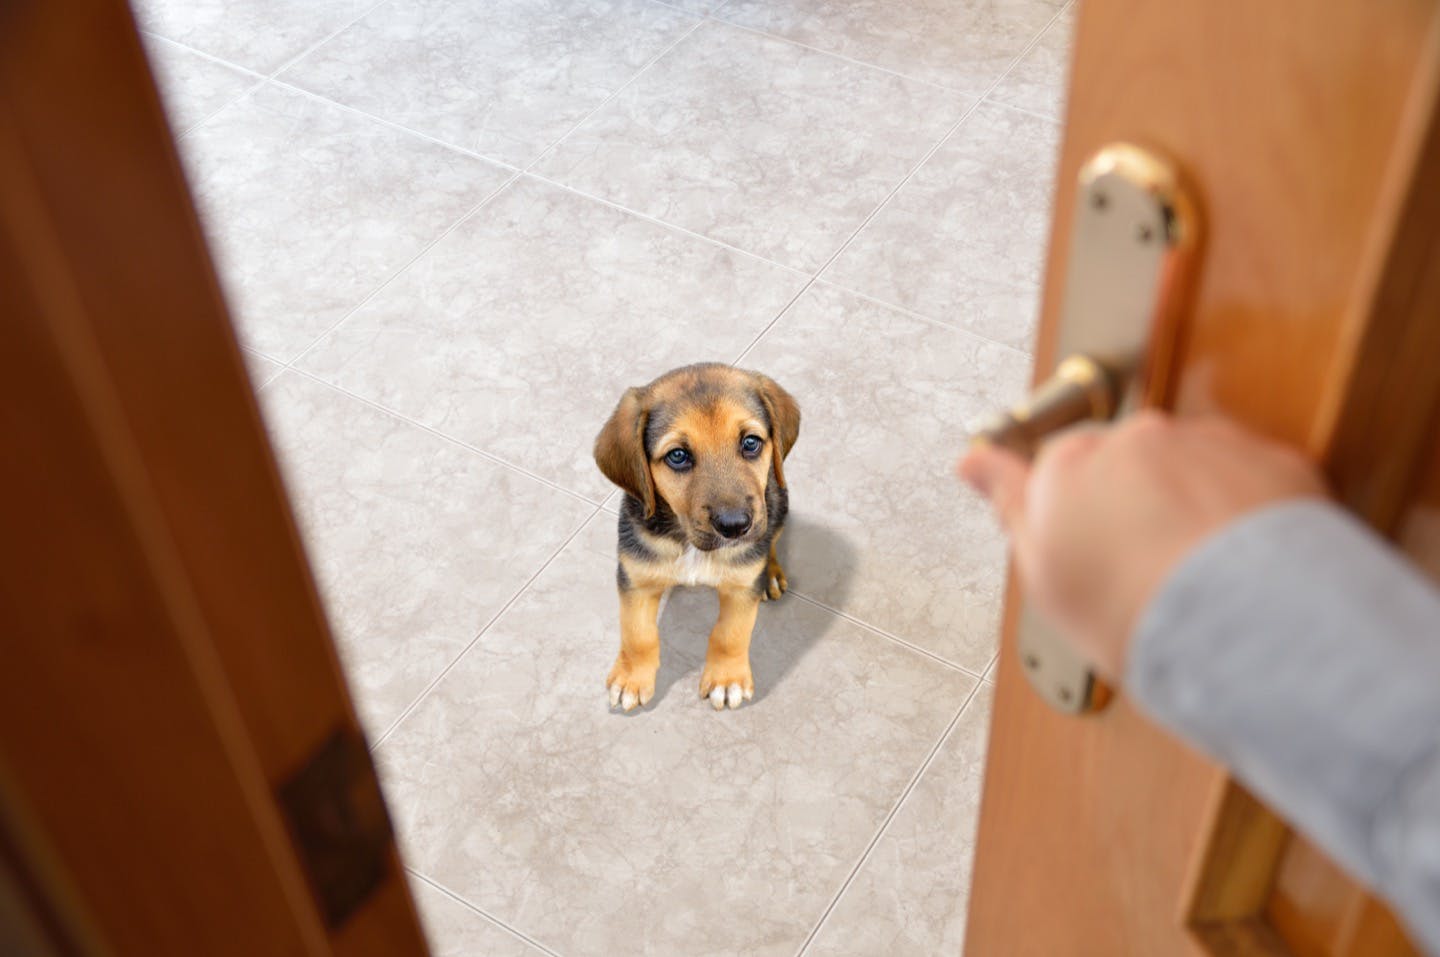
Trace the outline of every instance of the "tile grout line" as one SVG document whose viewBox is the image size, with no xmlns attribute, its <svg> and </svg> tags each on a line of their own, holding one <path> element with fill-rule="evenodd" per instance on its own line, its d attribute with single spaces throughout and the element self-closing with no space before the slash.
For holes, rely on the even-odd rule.
<svg viewBox="0 0 1440 957">
<path fill-rule="evenodd" d="M 476 455 L 494 465 L 518 474 L 565 495 L 586 506 L 604 508 L 604 498 L 598 503 L 584 495 L 537 474 L 492 452 L 450 435 L 402 412 L 351 391 L 304 369 L 296 368 L 282 370 L 267 380 L 266 385 L 276 380 L 283 372 L 288 371 L 438 438 L 447 443 L 456 446 Z"/>
<path fill-rule="evenodd" d="M 975 684 L 939 736 L 864 850 L 856 863 L 796 953 L 796 957 L 803 957 L 830 917 L 886 832 L 889 826 L 944 746 L 984 683 L 977 679 Z"/>
<path fill-rule="evenodd" d="M 786 594 L 792 594 L 797 598 L 811 605 L 836 616 L 874 635 L 899 645 L 949 669 L 983 681 L 983 672 L 978 672 L 952 661 L 870 623 L 794 589 L 787 589 Z"/>
<path fill-rule="evenodd" d="M 358 23 L 383 6 L 388 4 L 392 0 L 378 0 L 344 24 L 318 41 L 305 48 L 299 53 L 284 62 L 268 75 L 267 79 L 273 79 L 309 55 Z"/>
<path fill-rule="evenodd" d="M 618 86 L 598 104 L 536 155 L 526 166 L 524 171 L 530 173 L 566 139 L 580 129 L 602 110 L 617 98 L 657 63 L 690 37 L 708 21 L 708 17 L 687 12 L 687 15 L 695 17 L 695 22 L 677 38 L 654 55 L 623 83 Z"/>
<path fill-rule="evenodd" d="M 314 340 L 299 354 L 284 365 L 289 370 L 357 313 L 433 248 L 499 195 L 532 169 L 557 145 L 587 121 L 658 61 L 693 33 L 705 20 L 697 19 L 696 23 L 654 56 L 632 76 L 614 90 L 609 96 L 564 133 L 541 151 L 523 169 L 504 163 L 496 164 L 513 172 L 502 184 L 467 211 L 438 236 L 402 265 L 390 276 Z M 344 107 L 359 115 L 388 123 L 380 118 L 313 93 L 272 79 L 271 82 L 291 88 L 321 101 Z M 425 135 L 389 122 L 392 127 L 419 136 Z M 434 142 L 452 149 L 460 149 L 435 138 Z M 492 163 L 497 162 L 474 153 L 477 159 Z M 385 3 L 391 0 L 380 0 Z"/>
<path fill-rule="evenodd" d="M 1014 69 L 1034 48 L 1042 37 L 1063 13 L 1068 4 L 1061 7 L 1016 55 L 1007 67 L 921 158 L 889 193 L 878 204 L 815 273 L 800 291 L 750 343 L 733 365 L 738 365 L 805 293 L 822 277 L 825 272 L 851 245 L 858 236 L 889 204 L 898 194 L 979 108 Z"/>
<path fill-rule="evenodd" d="M 592 510 L 546 560 L 539 567 L 481 627 L 472 638 L 389 725 L 368 748 L 373 755 L 393 733 L 424 701 L 428 696 L 458 664 L 500 618 L 504 616 L 529 588 L 580 534 L 589 523 L 603 510 L 601 506 L 594 506 Z"/>
<path fill-rule="evenodd" d="M 796 295 L 765 327 L 750 343 L 733 365 L 739 365 L 776 324 L 820 278 L 829 267 L 840 257 L 856 238 L 935 154 L 975 111 L 984 100 L 989 90 L 963 111 L 958 120 L 942 134 L 912 167 L 909 171 L 880 201 L 876 206 L 846 238 L 829 258 L 825 260 Z"/>
<path fill-rule="evenodd" d="M 273 81 L 282 72 L 347 30 L 379 8 L 391 2 L 391 0 L 377 0 L 357 15 L 288 59 L 284 60 L 273 70 L 267 74 L 228 60 L 153 30 L 141 28 L 140 33 L 159 38 L 218 64 L 223 65 L 257 78 L 261 81 Z"/>
<path fill-rule="evenodd" d="M 278 78 L 267 78 L 265 82 L 274 87 L 301 95 L 312 100 L 341 110 L 452 151 L 497 167 L 515 175 L 522 173 L 524 169 L 508 162 L 450 142 L 318 92 Z"/>
<path fill-rule="evenodd" d="M 523 176 L 551 187 L 565 191 L 592 202 L 604 205 L 630 216 L 699 241 L 715 246 L 798 276 L 809 276 L 805 271 L 731 244 L 623 205 L 615 201 L 580 189 L 531 170 L 525 170 Z"/>
<path fill-rule="evenodd" d="M 834 280 L 817 277 L 816 283 L 863 300 L 873 304 L 935 327 L 959 334 L 976 340 L 982 343 L 998 347 L 1027 358 L 1033 358 L 1032 353 L 1018 346 L 994 338 L 973 330 L 955 325 L 945 321 L 860 291 Z"/>
<path fill-rule="evenodd" d="M 855 66 L 887 75 L 949 94 L 967 97 L 979 97 L 984 95 L 973 91 L 943 84 L 911 75 L 874 63 L 853 58 L 837 52 L 808 44 L 789 37 L 714 16 L 721 8 L 717 6 L 716 10 L 704 15 L 706 20 L 830 58 Z"/>
<path fill-rule="evenodd" d="M 137 30 L 142 37 L 170 45 L 213 64 L 238 72 L 252 81 L 243 91 L 228 99 L 182 129 L 172 129 L 173 137 L 177 143 L 218 114 L 240 100 L 250 95 L 266 82 L 267 78 L 261 74 L 155 32 L 141 29 Z M 165 84 L 156 68 L 157 64 L 151 59 L 151 48 L 146 44 L 145 53 L 147 62 L 151 70 L 152 78 L 164 102 L 165 96 Z M 167 104 L 166 111 L 169 120 L 169 108 Z"/>
<path fill-rule="evenodd" d="M 1008 67 L 1002 76 L 1001 81 L 1010 76 L 1023 60 L 1027 56 L 1036 48 L 1047 33 L 1059 22 L 1062 17 L 1076 5 L 1077 0 L 1067 0 Z M 1063 127 L 1064 117 L 1049 116 L 1036 111 L 1006 103 L 994 98 L 994 93 L 999 85 L 998 81 L 991 89 L 986 91 L 985 96 L 986 101 L 992 104 L 1048 120 Z M 1073 36 L 1070 41 L 1073 45 Z"/>
<path fill-rule="evenodd" d="M 453 890 L 426 876 L 412 866 L 405 866 L 404 870 L 414 878 L 488 921 L 519 940 L 530 945 L 551 957 L 559 957 L 558 953 L 472 903 Z"/>
<path fill-rule="evenodd" d="M 258 82 L 268 79 L 267 75 L 225 59 L 181 41 L 166 36 L 153 30 L 141 29 L 139 31 L 143 36 L 153 38 L 174 46 L 208 61 L 250 76 Z"/>
<path fill-rule="evenodd" d="M 498 186 L 469 208 L 438 235 L 397 268 L 374 289 L 361 298 L 354 306 L 328 327 L 298 354 L 284 364 L 286 370 L 292 369 L 330 335 L 377 296 L 428 252 L 462 225 L 473 215 L 502 192 L 519 177 L 520 173 L 512 173 Z"/>
<path fill-rule="evenodd" d="M 985 105 L 1000 109 L 1017 113 L 1048 122 L 1054 126 L 1062 126 L 1064 122 L 1058 117 L 1049 115 L 1030 109 L 1014 105 L 988 96 L 984 101 Z"/>
</svg>

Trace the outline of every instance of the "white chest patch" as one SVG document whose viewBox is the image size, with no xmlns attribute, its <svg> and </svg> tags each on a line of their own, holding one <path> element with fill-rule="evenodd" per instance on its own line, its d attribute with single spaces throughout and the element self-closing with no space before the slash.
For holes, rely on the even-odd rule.
<svg viewBox="0 0 1440 957">
<path fill-rule="evenodd" d="M 677 584 L 692 586 L 700 585 L 713 587 L 719 584 L 725 567 L 717 563 L 713 553 L 700 551 L 693 546 L 687 544 L 675 564 L 675 578 Z"/>
</svg>

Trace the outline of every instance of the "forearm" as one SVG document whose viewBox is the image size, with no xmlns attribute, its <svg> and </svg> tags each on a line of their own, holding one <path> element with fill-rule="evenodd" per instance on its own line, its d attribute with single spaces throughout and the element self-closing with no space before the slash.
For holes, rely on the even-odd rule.
<svg viewBox="0 0 1440 957">
<path fill-rule="evenodd" d="M 1334 506 L 1309 502 L 1272 507 L 1237 521 L 1198 547 L 1170 577 L 1139 621 L 1129 654 L 1125 685 L 1134 699 L 1155 718 L 1215 757 L 1292 823 L 1394 903 L 1425 946 L 1440 953 L 1440 594 L 1399 556 Z"/>
</svg>

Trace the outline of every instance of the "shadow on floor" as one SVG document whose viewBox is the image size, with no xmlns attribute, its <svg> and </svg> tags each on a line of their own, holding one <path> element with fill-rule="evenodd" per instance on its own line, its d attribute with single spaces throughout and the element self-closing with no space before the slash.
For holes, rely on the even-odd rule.
<svg viewBox="0 0 1440 957">
<path fill-rule="evenodd" d="M 662 651 L 654 704 L 658 704 L 683 677 L 680 691 L 698 695 L 698 686 L 690 687 L 704 661 L 709 633 L 718 613 L 718 601 L 713 590 L 706 588 L 673 588 L 660 617 Z M 822 614 L 797 615 L 785 613 L 786 605 L 804 601 L 789 593 L 776 602 L 761 605 L 751 656 L 756 688 L 755 704 L 780 684 L 837 619 L 824 615 L 824 627 L 817 631 L 795 625 L 820 621 Z M 792 513 L 780 542 L 779 555 L 791 588 L 805 594 L 808 569 L 824 567 L 827 598 L 842 608 L 857 564 L 854 546 L 834 530 Z M 823 556 L 823 560 L 805 561 L 806 555 Z"/>
</svg>

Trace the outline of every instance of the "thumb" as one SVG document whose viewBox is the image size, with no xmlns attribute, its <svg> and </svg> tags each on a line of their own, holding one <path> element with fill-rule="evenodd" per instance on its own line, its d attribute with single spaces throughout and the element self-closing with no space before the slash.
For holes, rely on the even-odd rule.
<svg viewBox="0 0 1440 957">
<path fill-rule="evenodd" d="M 1023 528 L 1027 486 L 1031 468 L 1023 458 L 1013 452 L 986 442 L 977 442 L 968 449 L 958 466 L 959 476 L 989 501 L 995 510 L 1001 522 L 1013 538 Z"/>
</svg>

